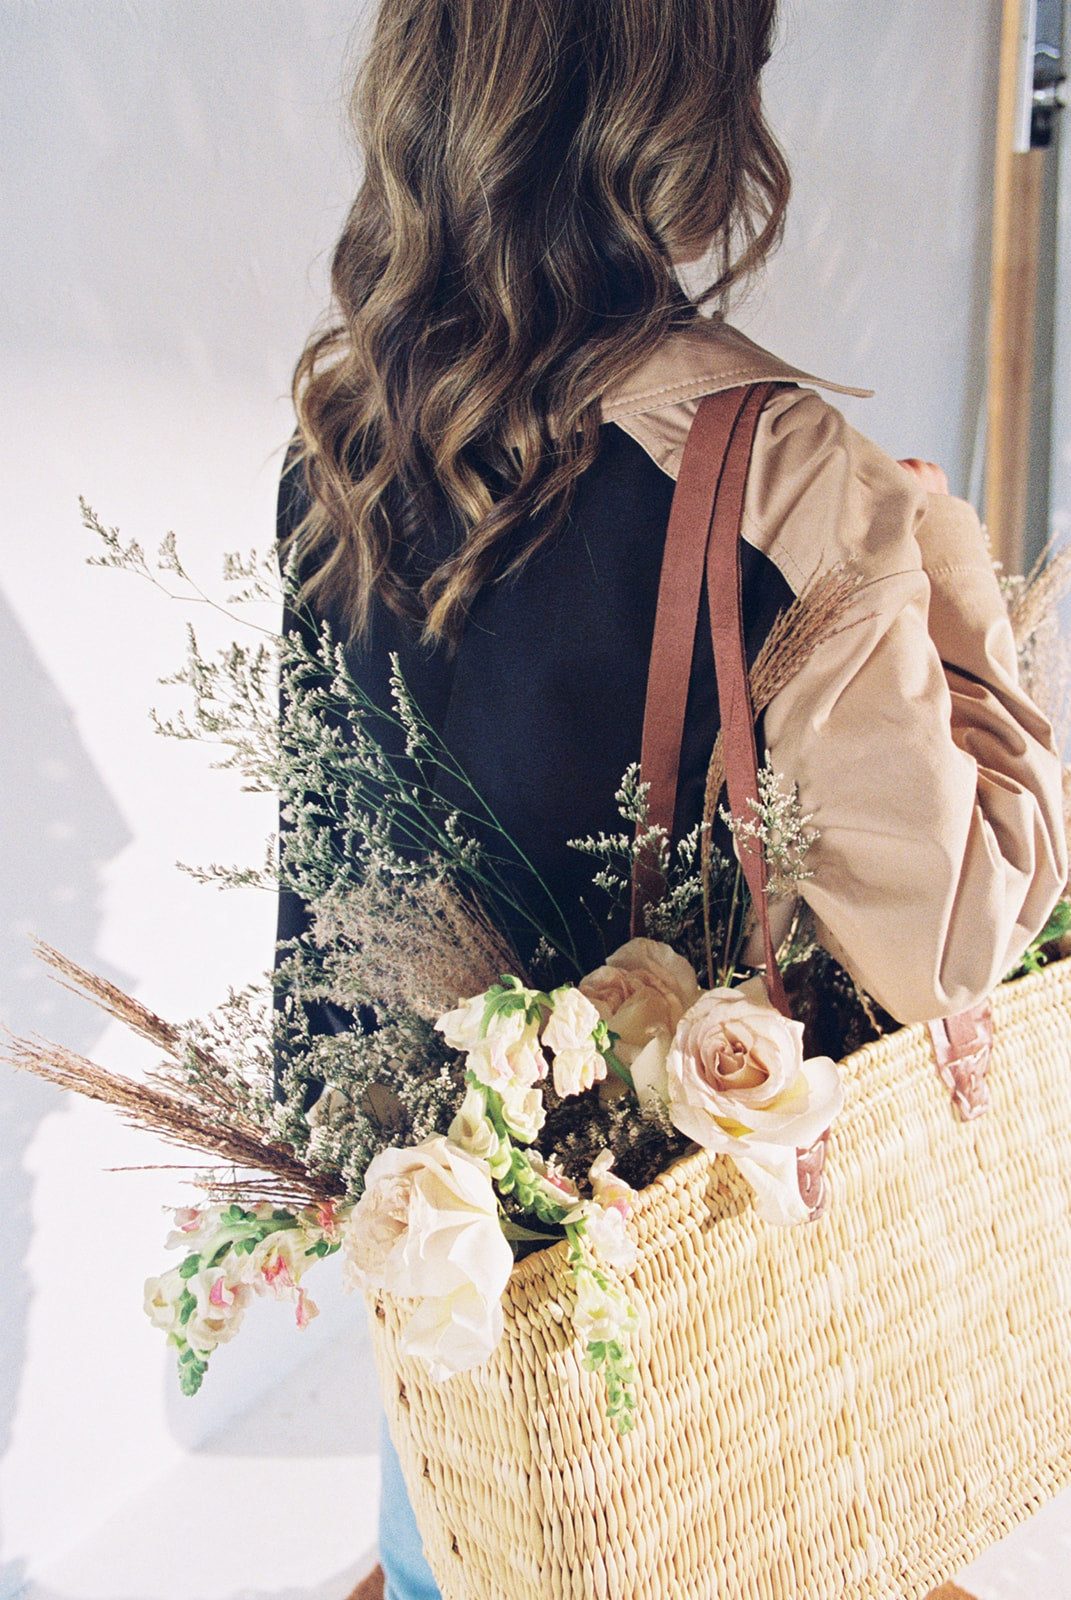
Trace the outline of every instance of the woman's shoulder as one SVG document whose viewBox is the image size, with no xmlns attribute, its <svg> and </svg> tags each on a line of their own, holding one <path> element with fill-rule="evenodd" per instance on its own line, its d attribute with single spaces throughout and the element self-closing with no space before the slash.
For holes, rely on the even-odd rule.
<svg viewBox="0 0 1071 1600">
<path fill-rule="evenodd" d="M 615 423 L 638 442 L 666 473 L 676 478 L 687 433 L 701 397 L 751 383 L 776 382 L 864 397 L 872 391 L 846 386 L 808 373 L 770 352 L 719 317 L 698 316 L 685 325 L 672 328 L 645 361 L 601 398 L 602 421 Z"/>
<path fill-rule="evenodd" d="M 746 384 L 774 382 L 785 386 L 769 400 L 759 420 L 749 472 L 741 535 L 774 563 L 795 593 L 821 570 L 848 561 L 867 579 L 916 574 L 923 564 L 918 541 L 930 520 L 953 525 L 954 542 L 982 546 L 977 516 L 964 501 L 930 495 L 879 446 L 855 429 L 820 390 L 863 397 L 870 394 L 803 371 L 759 345 L 720 318 L 701 317 L 670 332 L 645 363 L 603 398 L 602 416 L 627 432 L 669 476 L 676 478 L 691 423 L 702 397 Z"/>
</svg>

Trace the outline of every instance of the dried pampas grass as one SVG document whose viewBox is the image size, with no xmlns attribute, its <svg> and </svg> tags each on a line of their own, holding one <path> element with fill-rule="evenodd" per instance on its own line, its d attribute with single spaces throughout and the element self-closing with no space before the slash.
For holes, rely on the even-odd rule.
<svg viewBox="0 0 1071 1600">
<path fill-rule="evenodd" d="M 1071 591 L 1071 545 L 1053 555 L 1050 544 L 1027 576 L 1001 579 L 1017 649 L 1022 687 L 1053 724 L 1059 748 L 1064 749 L 1071 734 L 1071 644 L 1060 614 L 1060 603 Z"/>
<path fill-rule="evenodd" d="M 1071 590 L 1071 545 L 1054 554 L 1050 543 L 1027 576 L 999 576 L 1016 644 L 1021 686 L 1052 724 L 1057 747 L 1065 756 L 1071 735 L 1071 639 L 1059 606 Z M 1071 770 L 1065 765 L 1063 781 L 1064 819 L 1066 830 L 1071 841 Z"/>
<path fill-rule="evenodd" d="M 334 998 L 344 1005 L 371 993 L 382 1003 L 408 1009 L 432 1023 L 467 996 L 482 993 L 508 972 L 525 980 L 517 953 L 476 904 L 444 879 L 371 879 L 323 897 L 315 903 L 311 941 L 330 953 L 329 966 Z"/>
</svg>

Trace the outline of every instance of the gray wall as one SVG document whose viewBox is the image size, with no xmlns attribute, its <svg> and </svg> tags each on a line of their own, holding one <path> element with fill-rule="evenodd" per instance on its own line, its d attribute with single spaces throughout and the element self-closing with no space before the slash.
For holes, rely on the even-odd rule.
<svg viewBox="0 0 1071 1600">
<path fill-rule="evenodd" d="M 851 420 L 896 456 L 919 456 L 945 465 L 955 492 L 965 493 L 977 411 L 983 387 L 992 154 L 991 147 L 1000 7 L 992 0 L 943 0 L 939 7 L 923 3 L 844 5 L 841 0 L 791 0 L 783 12 L 783 47 L 769 67 L 768 101 L 794 173 L 794 197 L 784 248 L 744 315 L 750 331 L 812 372 L 876 390 L 873 400 L 844 403 Z"/>
</svg>

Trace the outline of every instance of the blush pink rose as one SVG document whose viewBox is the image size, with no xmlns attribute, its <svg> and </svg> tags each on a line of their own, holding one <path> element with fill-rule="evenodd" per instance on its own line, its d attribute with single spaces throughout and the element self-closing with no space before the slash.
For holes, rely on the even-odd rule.
<svg viewBox="0 0 1071 1600">
<path fill-rule="evenodd" d="M 834 1120 L 843 1106 L 843 1087 L 836 1064 L 827 1057 L 803 1058 L 803 1024 L 782 1017 L 770 1004 L 759 979 L 737 989 L 716 989 L 705 992 L 680 1020 L 661 1071 L 656 1064 L 636 1082 L 641 1094 L 656 1094 L 667 1107 L 674 1125 L 699 1145 L 731 1156 L 755 1189 L 758 1214 L 771 1223 L 784 1224 L 806 1220 L 807 1212 L 799 1193 L 795 1151 L 812 1145 Z"/>
<path fill-rule="evenodd" d="M 580 981 L 580 989 L 594 1005 L 612 1033 L 618 1036 L 614 1052 L 631 1069 L 640 1061 L 640 1072 L 660 1069 L 679 1021 L 699 998 L 700 990 L 693 966 L 664 943 L 643 937 L 629 941 L 610 956 L 605 964 Z"/>
<path fill-rule="evenodd" d="M 675 1124 L 699 1143 L 708 1145 L 711 1133 L 803 1148 L 814 1142 L 842 1108 L 843 1092 L 835 1063 L 825 1057 L 803 1058 L 803 1025 L 780 1015 L 766 1000 L 737 989 L 714 989 L 703 994 L 678 1025 L 666 1062 L 669 1107 Z"/>
</svg>

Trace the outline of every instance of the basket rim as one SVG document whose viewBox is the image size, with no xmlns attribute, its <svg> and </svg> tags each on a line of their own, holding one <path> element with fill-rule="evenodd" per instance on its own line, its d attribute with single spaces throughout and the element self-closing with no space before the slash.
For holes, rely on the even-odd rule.
<svg viewBox="0 0 1071 1600">
<path fill-rule="evenodd" d="M 633 1208 L 634 1214 L 640 1215 L 675 1190 L 688 1187 L 704 1173 L 713 1171 L 719 1162 L 728 1163 L 731 1158 L 695 1145 L 676 1158 L 645 1187 L 637 1191 Z M 1000 984 L 990 996 L 999 1020 L 1002 1014 L 1030 1001 L 1038 989 L 1071 987 L 1071 959 L 1071 955 L 1043 966 L 1040 971 Z M 838 1063 L 845 1080 L 854 1080 L 867 1063 L 911 1041 L 923 1040 L 930 1053 L 934 1053 L 928 1022 L 907 1024 L 864 1045 Z M 556 1251 L 563 1260 L 568 1254 L 568 1240 L 561 1240 L 527 1255 L 513 1265 L 510 1282 L 522 1288 L 534 1277 L 543 1277 Z"/>
</svg>

